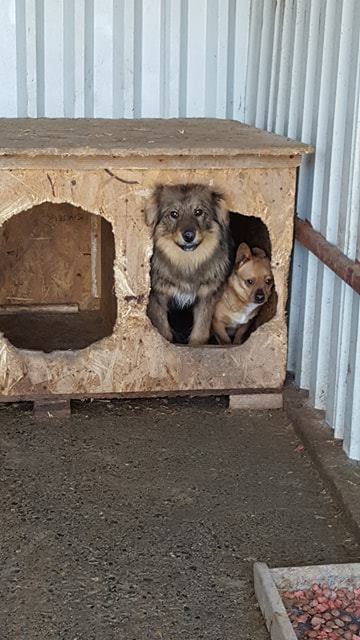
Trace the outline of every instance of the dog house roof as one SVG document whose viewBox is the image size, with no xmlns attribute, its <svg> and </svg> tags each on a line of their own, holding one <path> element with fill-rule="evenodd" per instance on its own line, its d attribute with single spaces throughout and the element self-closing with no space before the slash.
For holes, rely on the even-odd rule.
<svg viewBox="0 0 360 640">
<path fill-rule="evenodd" d="M 279 163 L 293 166 L 299 164 L 302 155 L 313 151 L 311 146 L 230 120 L 199 118 L 177 119 L 46 119 L 5 119 L 0 119 L 0 167 L 6 168 L 26 166 L 64 167 L 91 164 L 92 168 L 120 164 L 129 167 L 153 167 L 162 161 L 165 166 L 178 166 L 189 167 L 202 166 L 268 166 Z"/>
</svg>

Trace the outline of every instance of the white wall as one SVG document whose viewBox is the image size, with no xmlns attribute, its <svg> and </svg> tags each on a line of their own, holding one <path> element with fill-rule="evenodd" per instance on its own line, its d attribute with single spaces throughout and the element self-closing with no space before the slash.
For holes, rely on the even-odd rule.
<svg viewBox="0 0 360 640">
<path fill-rule="evenodd" d="M 0 0 L 0 88 L 0 114 L 4 116 L 91 117 L 210 116 L 244 118 L 244 105 L 250 0 Z"/>
<path fill-rule="evenodd" d="M 233 118 L 315 144 L 317 156 L 305 159 L 300 173 L 297 208 L 300 216 L 309 218 L 315 227 L 352 259 L 360 258 L 360 102 L 359 50 L 360 8 L 359 0 L 0 0 L 0 116 L 130 117 L 153 116 L 213 116 Z M 325 410 L 327 420 L 351 457 L 360 459 L 360 330 L 359 297 L 313 256 L 300 247 L 295 246 L 290 318 L 289 368 L 295 372 L 298 385 L 309 390 L 314 406 Z"/>
<path fill-rule="evenodd" d="M 265 101 L 259 88 L 255 91 L 253 116 L 247 111 L 247 121 L 313 144 L 316 148 L 316 156 L 305 160 L 299 178 L 297 210 L 300 217 L 309 218 L 315 228 L 353 260 L 360 258 L 360 100 L 360 3 L 356 0 L 286 0 L 277 4 L 275 14 L 275 35 L 272 54 L 271 84 Z M 314 407 L 325 410 L 327 423 L 334 428 L 335 437 L 344 439 L 344 447 L 350 457 L 360 459 L 360 364 L 359 297 L 327 268 L 300 246 L 295 246 L 290 314 L 289 368 L 295 372 L 298 385 L 309 390 Z M 250 78 L 263 67 L 261 60 L 259 66 L 255 65 L 249 71 Z M 254 48 L 250 39 L 249 50 Z M 268 26 L 265 33 L 273 28 Z"/>
</svg>

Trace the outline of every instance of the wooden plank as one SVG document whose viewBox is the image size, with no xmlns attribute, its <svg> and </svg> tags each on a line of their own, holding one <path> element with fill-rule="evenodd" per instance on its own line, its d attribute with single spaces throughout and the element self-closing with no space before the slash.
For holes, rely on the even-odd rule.
<svg viewBox="0 0 360 640">
<path fill-rule="evenodd" d="M 75 169 L 79 170 L 102 169 L 111 175 L 117 170 L 121 169 L 129 172 L 135 169 L 151 169 L 155 167 L 159 169 L 226 169 L 230 168 L 247 169 L 269 168 L 273 169 L 285 167 L 298 167 L 301 161 L 301 156 L 297 155 L 285 156 L 278 155 L 274 157 L 268 156 L 243 155 L 240 154 L 236 156 L 197 156 L 177 155 L 158 156 L 154 157 L 148 156 L 143 157 L 133 156 L 108 158 L 108 156 L 74 156 L 60 155 L 56 156 L 38 155 L 34 158 L 23 156 L 0 156 L 0 169 L 14 169 L 18 168 L 41 169 Z M 114 178 L 125 184 L 133 184 L 131 177 L 125 175 Z"/>
<path fill-rule="evenodd" d="M 66 313 L 64 314 L 73 313 L 79 313 L 79 308 L 77 304 L 47 304 L 37 305 L 33 304 L 27 305 L 22 305 L 14 304 L 12 305 L 8 305 L 0 306 L 0 315 L 24 313 Z"/>
<path fill-rule="evenodd" d="M 229 406 L 230 410 L 260 410 L 279 409 L 283 408 L 283 398 L 282 393 L 259 393 L 249 394 L 243 393 L 245 394 L 233 395 L 229 395 Z"/>
<path fill-rule="evenodd" d="M 265 620 L 266 626 L 270 634 L 271 640 L 296 640 L 296 635 L 292 627 L 280 595 L 277 588 L 271 572 L 267 565 L 263 563 L 258 562 L 254 564 L 254 583 L 255 593 Z"/>
<path fill-rule="evenodd" d="M 91 241 L 90 245 L 91 259 L 91 292 L 94 300 L 100 299 L 102 287 L 101 286 L 102 262 L 102 254 L 101 249 L 102 245 L 101 236 L 101 218 L 98 216 L 91 216 Z"/>
<path fill-rule="evenodd" d="M 206 157 L 213 156 L 293 156 L 313 152 L 313 147 L 233 121 L 209 118 L 118 120 L 94 119 L 83 119 L 77 120 L 61 118 L 55 119 L 10 119 L 2 118 L 0 122 L 1 138 L 0 155 L 13 157 L 26 156 L 33 159 L 37 156 L 61 156 L 65 154 L 78 157 L 87 156 L 127 157 L 132 156 L 142 157 L 173 156 L 181 155 Z"/>
<path fill-rule="evenodd" d="M 45 394 L 36 392 L 14 396 L 0 396 L 0 403 L 25 402 L 39 400 L 50 400 L 54 399 L 63 400 L 99 400 L 103 399 L 116 400 L 127 400 L 143 398 L 154 399 L 168 398 L 201 397 L 226 397 L 244 395 L 259 395 L 258 390 L 254 388 L 244 389 L 228 388 L 230 389 L 213 389 L 182 390 L 176 391 L 164 388 L 159 390 L 144 391 L 140 393 L 136 391 L 132 392 L 104 393 L 92 393 L 91 395 L 84 393 L 74 393 L 66 394 L 58 393 L 54 395 L 43 396 Z M 262 395 L 276 395 L 280 393 L 280 390 L 272 389 L 264 389 Z"/>
</svg>

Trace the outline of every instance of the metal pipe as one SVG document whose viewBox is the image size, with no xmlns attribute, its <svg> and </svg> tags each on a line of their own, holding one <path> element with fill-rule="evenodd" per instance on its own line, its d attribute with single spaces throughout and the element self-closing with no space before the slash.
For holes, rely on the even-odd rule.
<svg viewBox="0 0 360 640">
<path fill-rule="evenodd" d="M 324 264 L 328 267 L 357 293 L 360 294 L 360 262 L 352 260 L 342 253 L 340 249 L 326 240 L 322 234 L 314 229 L 309 221 L 300 219 L 296 215 L 295 220 L 295 236 L 296 240 L 310 251 Z"/>
</svg>

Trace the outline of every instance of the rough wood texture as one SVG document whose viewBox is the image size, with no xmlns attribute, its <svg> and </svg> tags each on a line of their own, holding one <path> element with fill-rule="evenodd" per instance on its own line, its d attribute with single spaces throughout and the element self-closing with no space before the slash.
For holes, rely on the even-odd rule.
<svg viewBox="0 0 360 640">
<path fill-rule="evenodd" d="M 291 625 L 284 605 L 272 576 L 272 572 L 265 563 L 256 562 L 254 565 L 254 583 L 255 593 L 265 620 L 266 626 L 270 634 L 271 640 L 296 640 L 297 637 Z"/>
<path fill-rule="evenodd" d="M 92 216 L 80 209 L 67 204 L 52 204 L 47 202 L 10 219 L 0 229 L 0 305 L 20 304 L 30 306 L 44 304 L 77 304 L 80 309 L 98 309 L 100 304 L 98 295 L 94 296 L 94 278 L 96 283 L 96 271 L 93 278 L 91 267 L 92 254 L 91 237 L 91 224 Z"/>
<path fill-rule="evenodd" d="M 5 338 L 0 338 L 0 394 L 4 397 L 61 394 L 65 395 L 130 394 L 191 393 L 213 390 L 223 392 L 228 389 L 269 391 L 281 389 L 285 377 L 287 342 L 285 314 L 289 262 L 292 244 L 295 182 L 295 169 L 290 158 L 279 167 L 270 168 L 271 160 L 279 154 L 301 154 L 309 148 L 252 130 L 236 122 L 178 121 L 141 121 L 137 132 L 136 121 L 127 122 L 71 121 L 71 140 L 64 132 L 70 121 L 40 122 L 16 121 L 17 129 L 9 123 L 1 143 L 19 167 L 0 171 L 0 225 L 13 216 L 43 202 L 67 203 L 103 217 L 111 223 L 115 239 L 115 257 L 114 266 L 117 319 L 112 335 L 82 350 L 46 353 L 15 349 Z M 230 210 L 249 216 L 258 216 L 268 228 L 272 247 L 272 263 L 278 300 L 275 316 L 257 329 L 243 346 L 223 348 L 214 346 L 195 348 L 173 345 L 164 340 L 153 327 L 145 313 L 149 291 L 149 262 L 152 251 L 151 233 L 144 221 L 144 207 L 156 183 L 202 182 L 224 193 Z M 78 168 L 49 170 L 22 168 L 26 152 L 28 162 L 35 161 L 37 153 L 44 154 L 71 154 L 85 156 L 90 152 L 109 156 L 109 167 L 84 170 L 80 162 Z M 124 163 L 129 152 L 148 155 L 149 169 L 114 169 L 111 157 L 115 154 L 124 154 Z M 268 165 L 261 169 L 235 169 L 230 166 L 223 149 L 230 154 L 236 152 L 246 167 L 248 158 L 260 158 L 262 153 L 267 154 Z M 167 153 L 169 161 L 178 153 L 189 154 L 182 170 L 171 169 L 166 162 L 160 165 L 154 156 L 154 149 Z M 218 153 L 224 165 L 216 169 L 194 168 L 200 154 Z M 184 134 L 175 132 L 184 128 L 193 132 L 192 147 Z M 21 139 L 16 133 L 27 126 L 29 130 Z M 131 139 L 121 140 L 126 130 Z M 110 287 L 103 278 L 102 289 Z M 169 126 L 175 137 L 169 139 Z M 50 141 L 49 126 L 53 133 Z M 90 127 L 92 134 L 86 137 Z"/>
<path fill-rule="evenodd" d="M 215 119 L 197 118 L 199 119 L 143 119 L 139 120 L 63 119 L 0 119 L 0 130 L 1 134 L 0 155 L 6 162 L 14 158 L 20 167 L 20 159 L 30 159 L 35 167 L 37 158 L 45 157 L 49 159 L 66 157 L 81 158 L 107 158 L 109 168 L 115 158 L 126 158 L 128 166 L 131 158 L 148 158 L 150 162 L 148 166 L 154 166 L 154 159 L 158 157 L 172 159 L 178 155 L 195 166 L 203 158 L 218 156 L 229 161 L 230 157 L 253 158 L 253 162 L 261 164 L 261 157 L 272 157 L 283 156 L 288 163 L 295 158 L 298 165 L 302 154 L 311 152 L 311 147 L 234 121 Z M 128 181 L 136 181 L 130 177 Z"/>
<path fill-rule="evenodd" d="M 38 350 L 48 353 L 57 350 L 75 350 L 82 349 L 97 341 L 112 334 L 113 321 L 112 324 L 108 315 L 101 310 L 95 311 L 82 311 L 74 313 L 52 312 L 41 310 L 40 312 L 30 311 L 4 314 L 0 314 L 0 331 L 17 349 Z"/>
<path fill-rule="evenodd" d="M 1 392 L 5 395 L 20 395 L 31 391 L 35 393 L 83 393 L 89 395 L 96 392 L 181 390 L 241 388 L 281 388 L 284 379 L 287 341 L 285 315 L 289 258 L 292 244 L 295 173 L 293 169 L 266 171 L 225 170 L 181 172 L 130 171 L 121 174 L 137 181 L 137 185 L 127 185 L 108 175 L 105 171 L 83 172 L 57 171 L 52 174 L 55 196 L 44 171 L 0 171 L 0 183 L 2 194 L 0 221 L 5 219 L 44 200 L 69 202 L 86 210 L 103 216 L 111 222 L 115 238 L 115 287 L 118 304 L 118 316 L 113 335 L 81 351 L 44 354 L 40 352 L 18 351 L 2 339 L 0 349 L 0 374 Z M 153 249 L 149 228 L 145 225 L 143 212 L 146 200 L 157 182 L 174 183 L 180 181 L 200 181 L 212 185 L 226 193 L 231 210 L 260 216 L 269 229 L 272 246 L 272 258 L 278 301 L 277 313 L 274 318 L 262 326 L 241 347 L 221 348 L 214 347 L 194 348 L 175 346 L 168 343 L 155 331 L 146 315 L 146 306 L 149 289 L 149 260 Z"/>
</svg>

